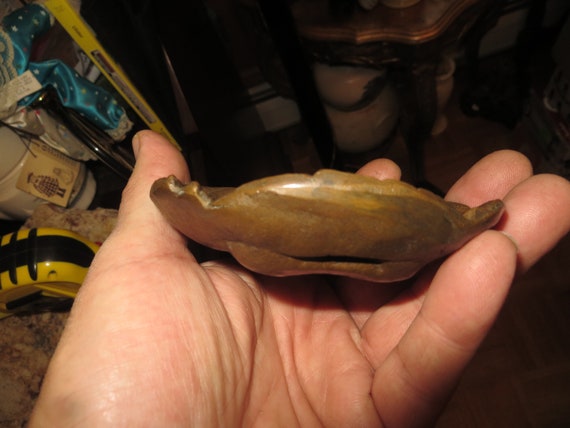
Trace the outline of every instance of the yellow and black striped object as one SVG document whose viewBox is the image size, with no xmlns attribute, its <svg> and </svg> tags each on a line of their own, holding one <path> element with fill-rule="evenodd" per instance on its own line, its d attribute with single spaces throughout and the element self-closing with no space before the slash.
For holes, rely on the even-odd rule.
<svg viewBox="0 0 570 428">
<path fill-rule="evenodd" d="M 2 236 L 0 243 L 0 318 L 22 311 L 44 310 L 60 303 L 69 301 L 74 298 L 85 276 L 99 246 L 75 233 L 64 229 L 46 228 L 35 228 L 15 232 Z"/>
</svg>

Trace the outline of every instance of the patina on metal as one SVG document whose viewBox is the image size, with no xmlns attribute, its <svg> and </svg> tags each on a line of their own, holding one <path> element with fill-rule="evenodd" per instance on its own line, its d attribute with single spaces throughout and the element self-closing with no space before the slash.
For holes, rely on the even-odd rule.
<svg viewBox="0 0 570 428">
<path fill-rule="evenodd" d="M 192 240 L 209 247 L 231 253 L 238 262 L 252 271 L 271 276 L 285 276 L 320 273 L 341 275 L 378 282 L 391 282 L 409 278 L 427 263 L 455 251 L 479 233 L 495 225 L 501 217 L 504 207 L 501 200 L 493 200 L 474 208 L 444 200 L 430 192 L 396 180 L 379 180 L 366 176 L 325 169 L 312 175 L 298 174 L 284 174 L 252 181 L 236 188 L 206 187 L 194 182 L 185 185 L 172 176 L 155 181 L 151 191 L 151 198 L 169 223 Z"/>
</svg>

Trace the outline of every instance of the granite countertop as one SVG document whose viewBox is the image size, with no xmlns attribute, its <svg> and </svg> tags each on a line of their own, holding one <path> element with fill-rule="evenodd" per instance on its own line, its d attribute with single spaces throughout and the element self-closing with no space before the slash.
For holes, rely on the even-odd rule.
<svg viewBox="0 0 570 428">
<path fill-rule="evenodd" d="M 22 427 L 26 425 L 32 409 L 39 392 L 42 380 L 51 357 L 58 342 L 68 316 L 68 312 L 54 313 L 45 313 L 17 316 L 13 316 L 0 320 L 0 424 L 2 428 Z"/>
<path fill-rule="evenodd" d="M 0 319 L 0 427 L 5 428 L 22 427 L 26 425 L 40 390 L 41 384 L 51 357 L 57 345 L 69 314 L 66 311 L 16 315 Z M 117 210 L 98 208 L 90 210 L 64 209 L 48 204 L 39 206 L 22 226 L 27 228 L 40 227 L 56 227 L 71 230 L 94 242 L 103 242 L 116 225 Z"/>
</svg>

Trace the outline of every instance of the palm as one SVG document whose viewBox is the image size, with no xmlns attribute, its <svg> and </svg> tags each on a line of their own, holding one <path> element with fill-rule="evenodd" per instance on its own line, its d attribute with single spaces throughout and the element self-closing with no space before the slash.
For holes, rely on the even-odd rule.
<svg viewBox="0 0 570 428">
<path fill-rule="evenodd" d="M 493 321 L 505 297 L 516 267 L 526 269 L 570 229 L 570 187 L 567 182 L 548 176 L 528 178 L 531 173 L 525 160 L 511 152 L 499 154 L 481 163 L 456 184 L 449 196 L 472 206 L 495 197 L 505 198 L 508 216 L 498 227 L 514 236 L 519 246 L 518 259 L 512 242 L 500 233 L 488 230 L 447 259 L 440 267 L 426 270 L 416 284 L 366 284 L 344 279 L 311 276 L 283 279 L 257 277 L 234 265 L 222 263 L 197 264 L 186 248 L 185 240 L 166 224 L 147 196 L 153 179 L 173 173 L 183 180 L 188 179 L 182 159 L 168 146 L 147 133 L 146 148 L 138 155 L 137 168 L 125 193 L 119 225 L 99 253 L 85 283 L 50 368 L 35 414 L 34 422 L 62 421 L 61 413 L 53 409 L 64 409 L 68 422 L 105 421 L 114 425 L 205 426 L 251 425 L 414 426 L 435 417 L 447 395 Z M 509 172 L 498 169 L 498 165 L 510 165 Z"/>
<path fill-rule="evenodd" d="M 174 263 L 171 245 L 169 255 L 154 254 L 152 278 L 147 274 L 139 279 L 142 290 L 134 297 L 132 288 L 124 295 L 125 288 L 114 283 L 114 292 L 106 297 L 111 301 L 129 301 L 128 307 L 118 306 L 116 317 L 128 321 L 128 328 L 118 331 L 115 342 L 132 343 L 134 335 L 140 350 L 131 346 L 127 355 L 118 350 L 104 363 L 110 376 L 117 365 L 123 366 L 127 358 L 136 363 L 129 366 L 130 373 L 122 373 L 126 378 L 135 377 L 145 385 L 153 385 L 146 396 L 141 385 L 133 385 L 137 396 L 125 395 L 126 402 L 116 408 L 122 415 L 128 407 L 144 421 L 153 415 L 175 418 L 185 415 L 198 426 L 212 424 L 223 426 L 257 423 L 266 425 L 277 416 L 288 427 L 302 420 L 304 426 L 320 422 L 326 425 L 375 426 L 380 422 L 371 393 L 376 365 L 387 356 L 405 329 L 399 328 L 381 338 L 374 338 L 377 331 L 388 332 L 414 302 L 391 299 L 402 287 L 393 284 L 384 286 L 359 284 L 360 291 L 365 287 L 366 305 L 357 305 L 353 293 L 348 300 L 342 295 L 352 284 L 334 284 L 327 279 L 310 277 L 289 279 L 258 278 L 231 264 L 209 263 L 202 268 L 195 265 L 182 246 Z M 188 384 L 208 385 L 199 396 L 188 397 Z M 150 285 L 155 275 L 162 284 L 167 277 L 174 288 L 166 290 Z M 112 277 L 125 276 L 136 283 L 136 271 L 126 273 L 108 272 Z M 154 313 L 148 310 L 150 301 L 171 309 Z M 99 395 L 106 394 L 110 379 L 102 378 L 96 384 L 104 385 L 105 391 L 90 391 Z M 164 388 L 165 401 L 153 399 L 155 388 Z M 201 281 L 188 284 L 189 265 Z M 374 311 L 386 301 L 394 303 L 397 307 Z M 123 267 L 129 271 L 131 266 L 140 266 L 140 261 L 133 260 Z M 195 419 L 199 409 L 208 409 L 201 420 Z M 148 342 L 160 345 L 148 355 Z M 140 372 L 150 371 L 152 378 L 140 379 Z M 108 328 L 118 330 L 115 320 Z M 90 299 L 87 289 L 82 299 Z"/>
</svg>

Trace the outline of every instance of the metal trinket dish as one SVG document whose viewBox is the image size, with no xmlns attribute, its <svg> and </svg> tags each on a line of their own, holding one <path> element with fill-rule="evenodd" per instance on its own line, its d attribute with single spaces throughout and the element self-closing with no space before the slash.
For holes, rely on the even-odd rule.
<svg viewBox="0 0 570 428">
<path fill-rule="evenodd" d="M 285 276 L 321 273 L 347 276 L 377 282 L 389 282 L 402 280 L 412 276 L 427 263 L 455 251 L 479 233 L 494 226 L 502 215 L 504 208 L 502 201 L 494 200 L 473 208 L 457 203 L 446 201 L 430 192 L 396 180 L 381 180 L 361 175 L 325 169 L 312 175 L 298 174 L 285 174 L 259 179 L 234 188 L 205 187 L 194 181 L 185 185 L 173 176 L 157 180 L 152 186 L 151 198 L 170 224 L 192 240 L 209 247 L 231 253 L 240 264 L 254 272 L 274 276 Z"/>
</svg>

